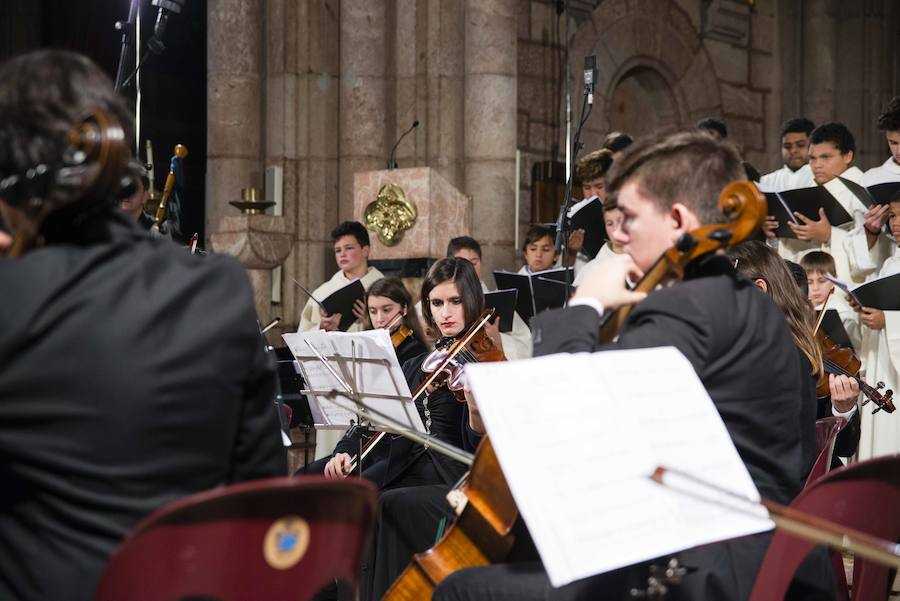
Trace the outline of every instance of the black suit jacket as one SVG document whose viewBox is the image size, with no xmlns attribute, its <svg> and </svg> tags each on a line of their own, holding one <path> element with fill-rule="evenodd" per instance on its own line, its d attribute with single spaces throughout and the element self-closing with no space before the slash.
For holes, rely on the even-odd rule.
<svg viewBox="0 0 900 601">
<path fill-rule="evenodd" d="M 274 371 L 258 331 L 252 292 L 243 269 L 235 260 L 220 256 L 198 257 L 168 242 L 156 242 L 117 212 L 89 224 L 91 236 L 34 250 L 17 259 L 0 259 L 0 487 L 0 599 L 90 600 L 106 561 L 120 540 L 141 518 L 178 497 L 233 482 L 286 474 L 286 460 L 273 401 Z"/>
<path fill-rule="evenodd" d="M 801 431 L 814 429 L 813 411 L 804 406 L 804 372 L 783 315 L 773 302 L 748 280 L 736 275 L 726 259 L 714 256 L 690 271 L 684 281 L 654 292 L 633 309 L 617 342 L 608 348 L 644 348 L 670 345 L 679 349 L 691 363 L 716 406 L 746 467 L 763 497 L 786 504 L 799 492 L 807 468 L 801 446 Z M 681 593 L 691 599 L 746 599 L 767 544 L 768 534 L 684 553 L 685 561 L 701 565 L 701 574 L 686 580 Z M 591 351 L 600 349 L 597 332 L 602 319 L 592 307 L 578 306 L 544 313 L 532 319 L 535 356 L 559 352 Z M 652 366 L 648 366 L 648 376 L 652 376 Z"/>
</svg>

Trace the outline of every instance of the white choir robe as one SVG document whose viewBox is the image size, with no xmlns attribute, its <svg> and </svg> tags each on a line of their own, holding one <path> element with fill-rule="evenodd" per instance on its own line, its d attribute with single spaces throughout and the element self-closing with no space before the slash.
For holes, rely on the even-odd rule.
<svg viewBox="0 0 900 601">
<path fill-rule="evenodd" d="M 864 218 L 866 207 L 838 178 L 834 178 L 823 185 L 852 217 L 852 222 L 839 226 L 832 226 L 830 239 L 827 243 L 807 242 L 791 239 L 779 239 L 779 256 L 798 263 L 802 256 L 813 250 L 821 250 L 830 254 L 834 259 L 836 267 L 836 277 L 851 284 L 861 284 L 878 269 L 882 258 L 879 244 L 870 251 L 864 227 Z M 857 183 L 862 183 L 863 172 L 855 167 L 850 167 L 840 175 L 844 178 Z"/>
<path fill-rule="evenodd" d="M 573 285 L 577 288 L 588 272 L 598 265 L 614 257 L 619 256 L 612 249 L 609 243 L 607 241 L 601 248 L 594 259 L 585 264 L 582 269 L 578 272 L 576 274 Z"/>
<path fill-rule="evenodd" d="M 867 187 L 873 186 L 880 183 L 895 182 L 900 181 L 900 166 L 894 161 L 893 157 L 889 157 L 882 165 L 872 168 L 865 172 L 862 184 Z"/>
<path fill-rule="evenodd" d="M 764 192 L 780 192 L 800 188 L 811 187 L 816 186 L 811 169 L 808 163 L 795 171 L 784 165 L 779 169 L 770 173 L 763 175 L 759 183 L 759 188 Z"/>
<path fill-rule="evenodd" d="M 881 330 L 873 330 L 863 325 L 861 358 L 864 363 L 864 375 L 867 383 L 873 386 L 880 381 L 884 382 L 887 388 L 900 394 L 900 311 L 885 311 L 885 328 Z M 887 414 L 882 411 L 872 415 L 871 410 L 864 410 L 861 414 L 861 437 L 859 447 L 859 458 L 863 459 L 900 452 L 900 420 L 896 414 Z M 879 272 L 877 277 L 882 277 L 900 273 L 900 246 L 895 244 L 893 255 L 887 259 Z M 874 408 L 871 402 L 865 408 Z"/>
<path fill-rule="evenodd" d="M 301 332 L 319 329 L 321 314 L 319 306 L 314 300 L 308 299 L 302 311 L 297 332 Z M 321 285 L 313 291 L 313 296 L 320 302 L 337 290 L 353 282 L 340 270 L 333 275 L 331 279 Z M 385 276 L 375 267 L 368 267 L 368 272 L 360 279 L 366 291 L 376 281 Z M 346 331 L 355 332 L 362 331 L 365 326 L 357 319 Z"/>
<path fill-rule="evenodd" d="M 776 192 L 816 186 L 809 164 L 806 164 L 796 171 L 791 170 L 786 164 L 782 168 L 762 176 L 759 187 L 763 192 Z M 795 262 L 799 262 L 800 257 L 811 250 L 817 250 L 821 248 L 821 244 L 814 242 L 802 241 L 792 238 L 778 238 L 776 247 L 779 254 L 782 258 Z"/>
<path fill-rule="evenodd" d="M 322 429 L 316 428 L 316 435 L 315 460 L 331 455 L 334 448 L 343 436 L 345 430 Z M 297 332 L 315 330 L 319 329 L 321 314 L 319 305 L 310 298 L 303 309 Z M 329 295 L 352 281 L 344 275 L 343 271 L 338 270 L 331 279 L 321 285 L 313 291 L 313 296 L 321 302 Z M 376 281 L 384 277 L 380 271 L 373 267 L 368 267 L 368 272 L 360 279 L 366 291 Z M 351 332 L 363 331 L 364 325 L 357 319 L 346 331 Z"/>
</svg>

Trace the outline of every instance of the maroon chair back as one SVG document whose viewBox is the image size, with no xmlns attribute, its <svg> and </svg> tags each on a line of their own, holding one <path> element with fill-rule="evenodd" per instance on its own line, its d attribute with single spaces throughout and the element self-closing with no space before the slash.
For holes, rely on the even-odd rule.
<svg viewBox="0 0 900 601">
<path fill-rule="evenodd" d="M 900 455 L 877 458 L 833 470 L 814 482 L 800 493 L 790 507 L 890 541 L 900 541 L 900 513 L 895 510 L 900 504 Z M 815 545 L 776 530 L 755 582 L 750 601 L 775 601 L 783 599 L 793 576 L 802 561 Z M 860 601 L 887 599 L 890 569 L 857 557 L 854 561 L 853 599 Z M 838 599 L 848 598 L 845 589 L 838 592 Z"/>
<path fill-rule="evenodd" d="M 370 483 L 356 479 L 338 481 L 310 477 L 261 480 L 209 491 L 178 500 L 149 516 L 128 535 L 107 565 L 96 596 L 97 601 L 171 601 L 190 596 L 231 601 L 262 598 L 268 601 L 305 601 L 335 579 L 343 579 L 355 588 L 376 505 L 376 492 Z"/>
<path fill-rule="evenodd" d="M 830 470 L 832 462 L 835 443 L 836 438 L 847 422 L 844 418 L 832 416 L 820 419 L 816 421 L 816 442 L 817 458 L 807 478 L 804 488 L 809 486 L 813 482 L 825 474 Z"/>
</svg>

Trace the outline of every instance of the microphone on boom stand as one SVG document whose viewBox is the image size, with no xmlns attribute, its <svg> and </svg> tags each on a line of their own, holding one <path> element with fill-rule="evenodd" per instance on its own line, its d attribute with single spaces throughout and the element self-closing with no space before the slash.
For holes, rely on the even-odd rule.
<svg viewBox="0 0 900 601">
<path fill-rule="evenodd" d="M 397 169 L 398 165 L 395 160 L 395 153 L 397 148 L 402 140 L 414 129 L 418 127 L 420 121 L 415 120 L 409 128 L 399 137 L 397 141 L 394 145 L 391 151 L 389 159 L 387 168 L 390 170 Z"/>
</svg>

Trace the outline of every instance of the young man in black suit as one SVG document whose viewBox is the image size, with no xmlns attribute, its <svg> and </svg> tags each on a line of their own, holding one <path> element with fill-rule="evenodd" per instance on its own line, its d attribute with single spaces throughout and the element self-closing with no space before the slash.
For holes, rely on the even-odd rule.
<svg viewBox="0 0 900 601">
<path fill-rule="evenodd" d="M 175 245 L 156 243 L 117 207 L 127 159 L 105 167 L 109 176 L 101 189 L 88 183 L 95 166 L 68 146 L 68 134 L 88 112 L 101 111 L 122 123 L 121 140 L 131 140 L 132 118 L 106 76 L 88 59 L 75 53 L 45 50 L 14 58 L 0 66 L 0 213 L 15 241 L 15 256 L 0 256 L 0 477 L 0 599 L 85 601 L 92 599 L 105 563 L 126 533 L 151 512 L 182 496 L 230 483 L 285 474 L 287 464 L 274 403 L 275 374 L 259 332 L 251 287 L 242 266 L 227 256 L 198 257 Z M 0 255 L 7 253 L 11 240 L 0 235 Z"/>
<path fill-rule="evenodd" d="M 532 321 L 535 355 L 599 350 L 598 331 L 603 315 L 624 304 L 637 303 L 616 343 L 604 348 L 623 349 L 674 345 L 688 358 L 713 400 L 762 497 L 788 504 L 800 490 L 804 469 L 799 430 L 814 424 L 800 424 L 803 370 L 782 313 L 750 280 L 737 276 L 728 260 L 716 254 L 691 265 L 684 280 L 646 296 L 627 290 L 626 277 L 636 278 L 683 234 L 705 224 L 725 221 L 716 204 L 720 191 L 731 181 L 745 179 L 740 157 L 730 144 L 703 133 L 688 132 L 642 141 L 629 148 L 610 174 L 608 187 L 624 214 L 623 226 L 613 235 L 625 247 L 625 255 L 610 260 L 587 273 L 568 308 L 545 312 Z M 470 599 L 565 599 L 627 599 L 630 587 L 645 584 L 646 570 L 634 567 L 578 581 L 560 589 L 553 589 L 540 562 L 466 569 L 449 576 L 438 588 L 433 599 L 440 601 Z M 766 533 L 679 553 L 682 564 L 697 569 L 669 591 L 668 599 L 734 601 L 747 599 L 772 533 Z"/>
</svg>

